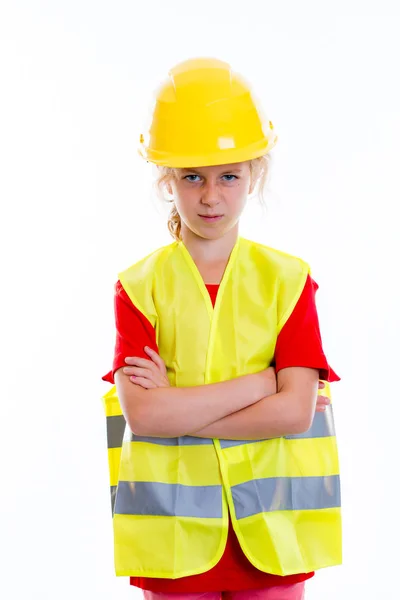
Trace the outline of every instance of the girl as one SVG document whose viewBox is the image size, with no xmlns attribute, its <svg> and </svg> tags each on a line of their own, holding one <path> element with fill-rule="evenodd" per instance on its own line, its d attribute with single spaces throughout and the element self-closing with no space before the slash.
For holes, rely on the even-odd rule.
<svg viewBox="0 0 400 600">
<path fill-rule="evenodd" d="M 316 282 L 311 278 L 308 264 L 299 258 L 239 237 L 239 218 L 257 183 L 263 187 L 268 172 L 269 154 L 277 139 L 271 122 L 265 123 L 247 83 L 225 63 L 215 59 L 192 59 L 179 64 L 170 71 L 168 80 L 159 87 L 148 144 L 141 135 L 142 156 L 159 167 L 159 188 L 166 187 L 174 202 L 168 225 L 174 241 L 121 272 L 115 288 L 116 344 L 112 371 L 102 378 L 116 385 L 105 395 L 117 575 L 129 575 L 131 584 L 143 589 L 145 599 L 172 598 L 299 600 L 304 597 L 304 585 L 316 569 L 341 563 L 339 470 L 328 382 L 340 380 L 327 363 L 322 347 L 315 302 Z"/>
</svg>

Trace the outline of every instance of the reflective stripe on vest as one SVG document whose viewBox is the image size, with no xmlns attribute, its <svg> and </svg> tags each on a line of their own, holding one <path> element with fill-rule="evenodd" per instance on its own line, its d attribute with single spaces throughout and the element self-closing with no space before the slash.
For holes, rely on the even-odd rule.
<svg viewBox="0 0 400 600">
<path fill-rule="evenodd" d="M 232 493 L 236 517 L 240 519 L 263 512 L 294 510 L 310 510 L 331 508 L 340 506 L 340 485 L 338 475 L 327 477 L 307 477 L 255 479 L 232 487 Z"/>
<path fill-rule="evenodd" d="M 115 514 L 140 515 L 175 516 L 205 518 L 222 518 L 222 486 L 186 486 L 178 484 L 170 484 L 150 482 L 135 482 L 119 481 L 115 507 Z"/>
<path fill-rule="evenodd" d="M 257 479 L 231 487 L 236 517 L 240 519 L 259 513 L 272 511 L 324 509 L 340 506 L 340 483 L 338 475 L 327 477 L 294 477 Z M 113 512 L 117 514 L 202 517 L 207 518 L 217 518 L 222 516 L 221 486 L 184 486 L 177 484 L 163 484 L 148 482 L 131 482 L 119 481 L 117 500 L 116 499 L 117 486 L 111 486 L 111 499 Z"/>
<path fill-rule="evenodd" d="M 331 508 L 340 506 L 340 478 L 336 475 L 328 477 L 305 477 L 256 479 L 231 487 L 237 520 L 257 513 L 290 510 L 307 510 Z M 114 512 L 118 514 L 135 515 L 180 516 L 203 518 L 222 518 L 222 486 L 185 486 L 178 484 L 168 484 L 149 482 L 135 482 L 119 481 Z"/>
<path fill-rule="evenodd" d="M 241 547 L 252 564 L 262 571 L 279 575 L 304 573 L 341 562 L 341 529 L 339 468 L 332 405 L 323 413 L 317 413 L 308 432 L 276 438 L 253 440 L 213 440 L 188 436 L 176 438 L 152 438 L 133 435 L 126 426 L 114 386 L 105 396 L 111 493 L 114 510 L 115 567 L 117 575 L 174 578 L 205 572 L 214 566 L 222 556 L 228 531 L 228 508 Z M 214 309 L 204 283 L 189 253 L 181 242 L 163 247 L 118 275 L 122 285 L 135 306 L 143 313 L 155 330 L 158 349 L 166 365 L 171 386 L 188 387 L 223 381 L 266 369 L 273 361 L 277 337 L 300 297 L 309 269 L 307 263 L 285 253 L 240 238 L 232 252 L 221 283 Z M 319 394 L 331 397 L 328 382 Z"/>
</svg>

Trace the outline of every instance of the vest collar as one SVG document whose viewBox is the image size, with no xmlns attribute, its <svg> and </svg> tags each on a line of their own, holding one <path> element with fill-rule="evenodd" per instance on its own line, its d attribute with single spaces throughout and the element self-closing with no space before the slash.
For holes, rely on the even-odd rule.
<svg viewBox="0 0 400 600">
<path fill-rule="evenodd" d="M 215 306 L 213 307 L 208 291 L 201 275 L 190 253 L 181 239 L 177 242 L 179 251 L 181 252 L 202 294 L 207 306 L 210 315 L 219 309 L 219 305 L 223 296 L 224 290 L 233 270 L 233 267 L 236 262 L 239 250 L 243 242 L 243 237 L 238 236 L 229 258 L 221 281 L 219 285 L 219 288 Z"/>
</svg>

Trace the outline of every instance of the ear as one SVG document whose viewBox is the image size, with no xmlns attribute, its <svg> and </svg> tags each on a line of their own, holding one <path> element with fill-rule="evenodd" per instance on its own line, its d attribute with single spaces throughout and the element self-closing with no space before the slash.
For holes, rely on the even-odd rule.
<svg viewBox="0 0 400 600">
<path fill-rule="evenodd" d="M 164 185 L 166 185 L 167 192 L 171 195 L 173 195 L 173 192 L 172 187 L 170 182 L 168 182 Z"/>
</svg>

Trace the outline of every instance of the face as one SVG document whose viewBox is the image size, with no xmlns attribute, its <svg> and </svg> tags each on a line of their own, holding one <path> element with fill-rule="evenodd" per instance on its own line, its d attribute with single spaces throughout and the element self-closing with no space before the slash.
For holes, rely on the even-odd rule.
<svg viewBox="0 0 400 600">
<path fill-rule="evenodd" d="M 168 191 L 173 195 L 176 208 L 181 218 L 182 224 L 182 230 L 186 226 L 197 236 L 208 239 L 216 239 L 224 235 L 238 224 L 239 218 L 245 206 L 248 194 L 252 192 L 252 184 L 250 174 L 249 162 L 238 163 L 223 165 L 178 169 L 178 176 L 170 181 Z"/>
</svg>

